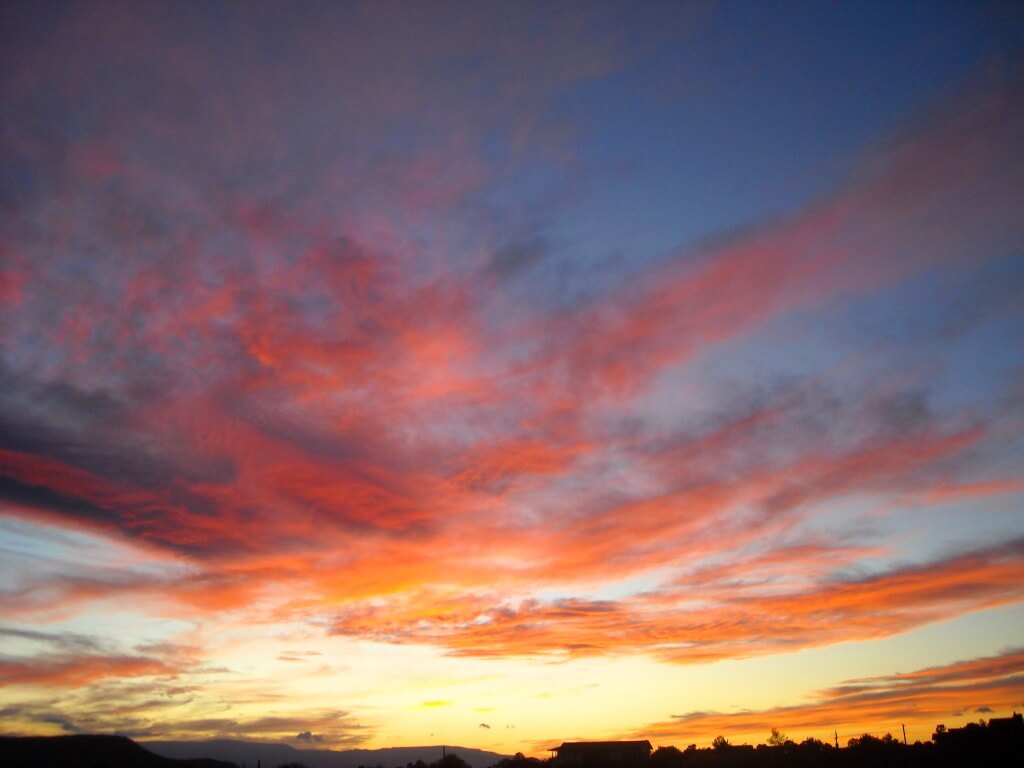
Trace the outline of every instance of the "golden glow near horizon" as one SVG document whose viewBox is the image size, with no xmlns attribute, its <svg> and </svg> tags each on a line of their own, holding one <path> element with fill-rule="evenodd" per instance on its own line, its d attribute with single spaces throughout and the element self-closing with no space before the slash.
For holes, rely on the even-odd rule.
<svg viewBox="0 0 1024 768">
<path fill-rule="evenodd" d="M 93 598 L 94 608 L 47 621 L 47 641 L 56 647 L 82 645 L 83 657 L 59 663 L 55 654 L 43 656 L 35 666 L 6 664 L 5 697 L 75 712 L 96 731 L 126 731 L 144 739 L 157 724 L 161 738 L 197 739 L 230 736 L 293 741 L 300 723 L 316 729 L 321 745 L 341 748 L 443 743 L 541 755 L 551 743 L 570 739 L 644 737 L 657 744 L 706 744 L 723 732 L 735 743 L 763 741 L 766 723 L 798 738 L 825 738 L 836 728 L 844 740 L 864 732 L 887 732 L 908 695 L 915 696 L 914 712 L 899 714 L 911 739 L 929 739 L 937 718 L 951 725 L 978 718 L 973 711 L 945 712 L 946 696 L 936 685 L 921 692 L 910 678 L 924 667 L 954 673 L 960 660 L 972 655 L 990 659 L 969 674 L 940 679 L 954 697 L 977 696 L 976 705 L 997 712 L 1018 706 L 1020 652 L 1007 656 L 1004 641 L 1024 619 L 1024 610 L 1017 604 L 929 624 L 902 635 L 774 653 L 770 656 L 678 664 L 635 652 L 576 656 L 464 658 L 427 645 L 371 642 L 325 633 L 317 619 L 267 622 L 259 607 L 247 606 L 216 615 L 178 615 L 112 598 Z M 147 562 L 141 550 L 92 535 L 75 534 L 75 551 L 118 551 L 119 567 L 129 569 Z M 12 713 L 7 727 L 37 733 L 65 733 L 60 722 L 34 723 L 32 704 Z M 11 631 L 4 639 L 5 657 L 31 653 L 41 638 Z M 850 683 L 851 670 L 873 687 L 870 707 L 840 689 Z M 86 632 L 109 639 L 101 649 L 90 647 Z M 143 655 L 163 656 L 159 663 Z"/>
<path fill-rule="evenodd" d="M 1024 89 L 1018 42 L 981 8 L 699 8 L 693 5 L 400 4 L 134 5 L 21 3 L 3 9 L 0 36 L 0 703 L 4 733 L 118 732 L 142 739 L 246 738 L 334 748 L 443 744 L 539 755 L 564 740 L 644 738 L 658 746 L 763 741 L 775 726 L 795 739 L 897 733 L 925 741 L 939 722 L 950 726 L 1024 709 Z"/>
</svg>

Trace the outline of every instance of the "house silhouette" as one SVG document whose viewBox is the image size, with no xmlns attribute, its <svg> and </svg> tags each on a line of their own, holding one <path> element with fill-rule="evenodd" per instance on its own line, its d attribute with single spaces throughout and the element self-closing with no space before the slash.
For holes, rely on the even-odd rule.
<svg viewBox="0 0 1024 768">
<path fill-rule="evenodd" d="M 647 764 L 653 747 L 648 740 L 638 741 L 566 742 L 550 751 L 556 752 L 555 763 L 556 768 L 636 768 Z"/>
</svg>

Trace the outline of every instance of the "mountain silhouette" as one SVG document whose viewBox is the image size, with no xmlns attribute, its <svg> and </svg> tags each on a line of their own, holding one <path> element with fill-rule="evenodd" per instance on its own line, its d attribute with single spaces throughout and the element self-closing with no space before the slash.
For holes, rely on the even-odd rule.
<svg viewBox="0 0 1024 768">
<path fill-rule="evenodd" d="M 20 737 L 0 736 L 0 765 L 4 768 L 237 768 L 234 763 L 210 759 L 173 759 L 155 754 L 126 737 L 101 735 L 71 735 L 51 737 Z"/>
<path fill-rule="evenodd" d="M 438 745 L 368 749 L 335 750 L 325 749 L 298 749 L 286 744 L 224 739 L 203 741 L 147 741 L 142 744 L 156 755 L 180 759 L 205 757 L 253 766 L 259 761 L 264 767 L 292 763 L 300 763 L 311 768 L 358 768 L 358 766 L 394 768 L 421 760 L 428 764 L 440 760 L 445 750 L 450 754 L 456 754 L 472 768 L 488 768 L 507 756 L 489 751 L 453 746 L 442 747 Z"/>
</svg>

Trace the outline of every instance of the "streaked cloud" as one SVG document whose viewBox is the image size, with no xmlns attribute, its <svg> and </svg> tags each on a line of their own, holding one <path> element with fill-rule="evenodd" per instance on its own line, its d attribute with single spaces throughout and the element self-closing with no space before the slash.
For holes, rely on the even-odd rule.
<svg viewBox="0 0 1024 768">
<path fill-rule="evenodd" d="M 764 112 L 701 69 L 733 37 L 719 26 L 730 10 L 675 6 L 554 8 L 527 3 L 513 8 L 318 6 L 298 15 L 267 5 L 241 15 L 191 7 L 5 9 L 0 130 L 0 554 L 11 569 L 0 587 L 0 679 L 20 692 L 8 702 L 22 721 L 72 733 L 108 725 L 97 702 L 124 707 L 123 732 L 155 734 L 155 711 L 174 700 L 173 736 L 251 735 L 341 745 L 385 737 L 353 714 L 309 706 L 236 709 L 221 677 L 246 673 L 262 686 L 285 666 L 298 686 L 341 669 L 320 641 L 437 653 L 461 663 L 583 661 L 641 656 L 676 668 L 896 636 L 937 622 L 1021 603 L 1024 561 L 1020 532 L 1024 273 L 1024 87 L 1016 59 L 974 40 L 971 64 L 928 80 L 928 100 L 887 71 L 917 98 L 904 114 L 861 114 L 865 127 L 833 124 L 816 148 L 771 147 L 770 120 L 756 129 L 726 115 Z M 991 659 L 985 673 L 928 696 L 889 679 L 821 691 L 820 703 L 869 720 L 905 692 L 928 718 L 963 692 L 962 711 L 1006 707 L 1015 677 L 996 674 Z M 765 167 L 794 166 L 782 179 L 720 159 L 709 174 L 707 113 L 737 131 L 730 158 L 749 158 L 762 140 Z M 464 697 L 429 679 L 386 706 L 453 716 Z M 683 205 L 697 188 L 738 176 L 745 182 L 715 210 Z M 132 626 L 122 644 L 89 629 L 112 616 Z M 667 723 L 710 733 L 726 716 L 697 714 Z M 798 705 L 773 711 L 784 729 L 811 723 Z M 747 187 L 779 190 L 784 202 L 746 200 Z M 268 645 L 236 660 L 247 630 Z M 636 222 L 676 221 L 654 233 Z"/>
<path fill-rule="evenodd" d="M 893 724 L 903 722 L 933 729 L 935 724 L 951 719 L 958 710 L 976 706 L 981 701 L 993 703 L 1000 711 L 1019 707 L 1024 690 L 1024 655 L 1017 649 L 998 656 L 975 659 L 942 667 L 864 680 L 850 680 L 840 686 L 818 692 L 815 699 L 806 703 L 753 712 L 749 711 L 731 713 L 695 712 L 673 716 L 671 720 L 651 725 L 637 734 L 649 738 L 682 743 L 689 739 L 699 742 L 709 741 L 719 734 L 740 734 L 767 733 L 772 727 L 795 733 L 815 733 L 824 741 L 834 728 L 859 728 L 864 731 L 893 729 Z"/>
</svg>

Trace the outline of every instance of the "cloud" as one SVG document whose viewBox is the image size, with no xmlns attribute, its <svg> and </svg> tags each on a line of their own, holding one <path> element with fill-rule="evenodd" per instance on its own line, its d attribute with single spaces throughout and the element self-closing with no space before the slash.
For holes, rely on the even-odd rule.
<svg viewBox="0 0 1024 768">
<path fill-rule="evenodd" d="M 208 738 L 238 738 L 255 737 L 268 740 L 295 741 L 328 745 L 333 747 L 350 748 L 364 743 L 371 736 L 365 729 L 353 722 L 347 712 L 326 712 L 297 713 L 293 716 L 273 716 L 244 719 L 213 717 L 193 719 L 175 719 L 160 723 L 161 739 L 190 740 Z M 310 724 L 315 724 L 317 733 L 310 730 L 296 731 L 295 724 L 301 720 L 304 714 L 308 715 Z"/>
<path fill-rule="evenodd" d="M 691 608 L 692 585 L 682 584 L 620 601 L 559 600 L 551 602 L 525 600 L 517 604 L 492 602 L 486 596 L 470 594 L 443 600 L 435 596 L 416 596 L 350 609 L 340 615 L 331 630 L 335 633 L 395 643 L 429 643 L 444 646 L 453 654 L 472 656 L 530 655 L 586 656 L 605 653 L 643 651 L 677 662 L 691 663 L 772 653 L 789 649 L 888 636 L 968 610 L 1020 601 L 1024 569 L 1024 542 L 1018 540 L 1001 546 L 973 551 L 935 562 L 899 567 L 860 578 L 833 577 L 829 580 L 780 594 L 778 585 L 759 563 L 751 564 L 750 571 L 764 581 L 746 581 L 727 571 L 717 579 L 709 572 L 695 578 L 710 604 Z M 795 552 L 778 553 L 778 561 L 792 565 Z M 830 556 L 826 549 L 807 553 L 813 559 Z"/>
<path fill-rule="evenodd" d="M 833 729 L 851 726 L 861 729 L 891 730 L 893 722 L 904 722 L 931 730 L 937 723 L 945 721 L 969 702 L 984 698 L 990 701 L 996 709 L 1007 710 L 1015 708 L 1024 678 L 1024 655 L 1017 649 L 1002 654 L 914 672 L 909 675 L 894 675 L 863 680 L 851 680 L 817 693 L 812 700 L 800 704 L 763 710 L 731 713 L 699 712 L 675 715 L 669 720 L 651 725 L 637 732 L 635 736 L 663 740 L 683 739 L 708 740 L 719 734 L 766 734 L 773 727 L 792 733 L 825 736 Z"/>
<path fill-rule="evenodd" d="M 77 726 L 71 718 L 56 712 L 39 711 L 32 708 L 16 705 L 0 708 L 0 716 L 14 720 L 20 720 L 47 726 L 57 726 L 59 732 L 67 734 L 81 733 L 83 729 Z"/>
<path fill-rule="evenodd" d="M 101 652 L 106 644 L 99 638 L 72 632 L 49 632 L 12 627 L 0 626 L 0 637 L 13 638 L 31 641 L 38 644 L 48 645 L 62 652 L 77 653 Z"/>
<path fill-rule="evenodd" d="M 1024 132 L 1020 81 L 988 79 L 905 133 L 871 147 L 851 175 L 801 209 L 649 263 L 581 301 L 549 308 L 525 299 L 551 248 L 531 204 L 502 182 L 548 159 L 559 190 L 577 166 L 563 156 L 562 128 L 543 108 L 568 86 L 617 72 L 631 56 L 632 14 L 610 6 L 579 22 L 560 16 L 538 27 L 534 8 L 513 9 L 494 36 L 488 9 L 415 11 L 389 24 L 356 9 L 359 24 L 304 23 L 294 59 L 277 63 L 286 24 L 257 41 L 227 33 L 213 45 L 195 15 L 138 7 L 109 20 L 92 7 L 63 9 L 44 30 L 17 11 L 18 67 L 5 58 L 3 81 L 18 121 L 5 121 L 0 165 L 25 171 L 4 177 L 3 274 L 0 289 L 0 515 L 40 525 L 59 525 L 135 546 L 153 567 L 108 568 L 19 556 L 18 580 L 0 595 L 4 615 L 52 620 L 109 600 L 124 600 L 162 618 L 208 618 L 247 610 L 250 621 L 315 620 L 334 633 L 394 643 L 427 643 L 466 656 L 644 653 L 684 663 L 894 634 L 945 617 L 1021 600 L 1021 543 L 972 541 L 966 551 L 942 557 L 942 530 L 911 563 L 893 536 L 891 507 L 959 503 L 1020 491 L 1020 467 L 1004 467 L 1024 423 L 1004 377 L 976 374 L 951 351 L 921 362 L 927 339 L 893 348 L 848 342 L 849 317 L 895 295 L 940 283 L 935 337 L 987 323 L 986 296 L 1010 313 L 1015 282 L 999 276 L 1022 242 L 1020 138 Z M 47 645 L 45 653 L 0 661 L 5 680 L 56 687 L 174 674 L 176 654 L 75 646 L 75 640 L 20 636 Z M 646 582 L 630 599 L 599 599 L 602 588 L 631 578 Z M 764 376 L 756 366 L 766 347 L 786 350 Z M 289 721 L 285 736 L 322 730 L 312 721 Z M 229 61 L 252 61 L 264 77 L 245 78 Z M 488 282 L 514 280 L 523 293 L 489 290 Z M 350 114 L 336 98 L 341 92 L 366 107 Z M 828 338 L 829 355 L 812 348 L 817 330 Z M 973 288 L 964 296 L 949 286 L 963 277 Z M 526 30 L 532 50 L 517 53 Z"/>
<path fill-rule="evenodd" d="M 308 661 L 312 657 L 322 656 L 324 654 L 314 651 L 289 651 L 278 655 L 278 660 L 290 662 L 295 662 Z"/>
<path fill-rule="evenodd" d="M 6 685 L 80 686 L 104 679 L 175 674 L 177 669 L 161 660 L 134 656 L 93 656 L 78 657 L 48 656 L 26 659 L 15 659 L 0 657 L 0 679 Z"/>
<path fill-rule="evenodd" d="M 544 239 L 537 235 L 528 239 L 509 242 L 495 251 L 487 267 L 487 272 L 501 281 L 507 280 L 532 267 L 543 259 L 548 248 Z"/>
<path fill-rule="evenodd" d="M 69 632 L 47 632 L 0 626 L 0 637 L 20 642 L 20 652 L 0 654 L 0 681 L 9 686 L 81 687 L 107 680 L 174 676 L 202 669 L 196 647 L 164 643 L 142 644 L 128 652 L 115 641 Z"/>
<path fill-rule="evenodd" d="M 11 704 L 1 710 L 10 729 L 39 733 L 115 732 L 125 735 L 166 740 L 200 740 L 216 738 L 254 738 L 272 741 L 317 744 L 335 748 L 356 748 L 373 736 L 370 729 L 355 722 L 347 712 L 335 710 L 301 710 L 293 713 L 262 717 L 234 718 L 221 716 L 223 705 L 207 692 L 201 697 L 186 697 L 164 682 L 141 683 L 111 681 L 53 699 Z M 312 728 L 299 731 L 297 725 L 305 718 Z M 208 712 L 209 716 L 197 717 L 196 712 Z M 72 714 L 62 714 L 65 709 Z"/>
</svg>

